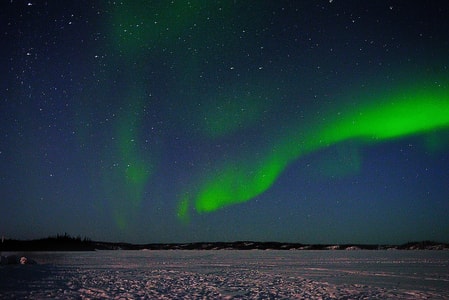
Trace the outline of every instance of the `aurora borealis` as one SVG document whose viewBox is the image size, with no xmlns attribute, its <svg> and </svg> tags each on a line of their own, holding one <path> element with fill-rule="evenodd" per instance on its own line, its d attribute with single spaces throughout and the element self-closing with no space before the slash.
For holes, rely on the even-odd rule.
<svg viewBox="0 0 449 300">
<path fill-rule="evenodd" d="M 245 168 L 243 164 L 219 171 L 216 179 L 206 185 L 199 195 L 196 202 L 196 211 L 201 212 L 215 210 L 223 206 L 250 200 L 269 188 L 280 174 L 291 161 L 311 151 L 350 139 L 362 139 L 369 143 L 415 134 L 420 134 L 442 128 L 449 127 L 449 90 L 437 91 L 432 91 L 427 93 L 416 92 L 406 95 L 398 101 L 394 98 L 387 101 L 379 100 L 377 105 L 367 110 L 358 110 L 349 114 L 340 115 L 336 121 L 323 125 L 326 128 L 302 137 L 304 143 L 302 144 L 293 137 L 288 145 L 284 145 L 277 151 L 255 167 L 253 171 Z"/>
<path fill-rule="evenodd" d="M 1 3 L 2 46 L 1 50 L 0 159 L 0 235 L 16 238 L 34 238 L 65 232 L 98 240 L 137 242 L 174 242 L 247 240 L 316 243 L 400 243 L 412 240 L 449 241 L 449 49 L 447 7 L 443 0 L 420 4 L 391 1 L 244 1 L 76 1 L 9 1 Z"/>
</svg>

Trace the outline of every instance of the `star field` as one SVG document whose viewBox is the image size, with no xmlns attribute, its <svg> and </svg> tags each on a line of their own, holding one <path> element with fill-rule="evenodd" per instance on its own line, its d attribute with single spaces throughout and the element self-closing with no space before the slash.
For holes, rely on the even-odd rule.
<svg viewBox="0 0 449 300">
<path fill-rule="evenodd" d="M 93 239 L 136 243 L 251 240 L 314 243 L 401 243 L 413 240 L 449 241 L 449 69 L 448 8 L 444 1 L 413 3 L 398 1 L 137 1 L 11 1 L 0 3 L 1 64 L 0 97 L 0 235 L 20 239 L 37 238 L 64 232 Z"/>
</svg>

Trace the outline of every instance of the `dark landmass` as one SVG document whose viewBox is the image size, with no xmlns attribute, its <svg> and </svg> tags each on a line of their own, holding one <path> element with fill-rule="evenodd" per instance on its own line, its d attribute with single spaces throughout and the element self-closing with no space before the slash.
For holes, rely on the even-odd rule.
<svg viewBox="0 0 449 300">
<path fill-rule="evenodd" d="M 0 251 L 91 251 L 95 250 L 93 243 L 90 239 L 86 238 L 82 239 L 81 237 L 72 237 L 68 234 L 64 234 L 41 239 L 31 240 L 25 240 L 3 239 L 2 237 L 2 242 L 0 244 Z"/>
<path fill-rule="evenodd" d="M 235 242 L 208 242 L 186 243 L 163 243 L 139 244 L 103 242 L 93 241 L 87 238 L 73 237 L 65 234 L 36 240 L 26 240 L 2 239 L 0 246 L 0 251 L 84 251 L 107 250 L 210 250 L 449 250 L 449 244 L 430 241 L 410 242 L 400 245 L 355 244 L 310 244 L 292 243 L 270 242 L 237 241 Z"/>
</svg>

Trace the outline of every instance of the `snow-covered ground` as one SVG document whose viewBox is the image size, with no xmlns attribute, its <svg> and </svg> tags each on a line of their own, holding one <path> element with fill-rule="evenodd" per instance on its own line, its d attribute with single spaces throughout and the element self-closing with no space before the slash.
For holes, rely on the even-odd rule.
<svg viewBox="0 0 449 300">
<path fill-rule="evenodd" d="M 39 265 L 9 265 L 0 267 L 0 299 L 156 299 L 333 299 L 449 299 L 449 251 L 262 251 L 258 250 L 244 251 L 221 250 L 217 251 L 185 251 L 120 251 L 29 253 L 25 255 L 36 260 Z"/>
</svg>

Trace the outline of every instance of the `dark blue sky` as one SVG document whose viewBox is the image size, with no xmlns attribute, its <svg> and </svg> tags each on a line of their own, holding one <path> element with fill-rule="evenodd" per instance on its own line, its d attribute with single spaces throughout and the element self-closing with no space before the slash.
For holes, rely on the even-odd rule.
<svg viewBox="0 0 449 300">
<path fill-rule="evenodd" d="M 449 105 L 449 9 L 445 1 L 415 2 L 395 1 L 10 1 L 0 3 L 0 202 L 0 235 L 18 239 L 38 238 L 65 232 L 94 239 L 137 243 L 246 240 L 315 243 L 401 243 L 413 240 L 449 241 L 449 117 L 444 117 Z M 435 103 L 440 109 L 425 109 L 426 103 Z"/>
</svg>

